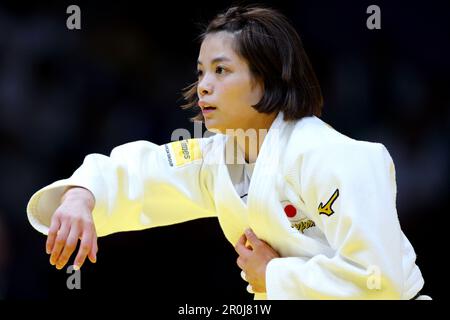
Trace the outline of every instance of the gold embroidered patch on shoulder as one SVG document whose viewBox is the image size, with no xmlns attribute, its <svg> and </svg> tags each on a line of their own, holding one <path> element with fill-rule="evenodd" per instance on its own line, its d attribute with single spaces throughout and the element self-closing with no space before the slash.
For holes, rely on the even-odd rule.
<svg viewBox="0 0 450 320">
<path fill-rule="evenodd" d="M 198 139 L 189 139 L 185 140 L 182 140 L 169 143 L 165 145 L 166 152 L 169 163 L 172 166 L 178 167 L 192 162 L 196 160 L 202 159 L 202 154 L 200 146 Z"/>
<path fill-rule="evenodd" d="M 339 194 L 339 189 L 336 189 L 336 190 L 331 197 L 324 206 L 322 202 L 321 202 L 318 207 L 319 215 L 322 214 L 326 214 L 324 215 L 330 216 L 334 213 L 334 209 L 333 211 L 332 206 L 336 199 L 338 198 Z"/>
</svg>

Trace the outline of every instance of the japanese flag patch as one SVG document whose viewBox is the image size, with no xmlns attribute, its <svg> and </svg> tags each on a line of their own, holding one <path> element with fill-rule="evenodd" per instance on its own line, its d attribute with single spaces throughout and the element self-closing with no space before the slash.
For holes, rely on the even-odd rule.
<svg viewBox="0 0 450 320">
<path fill-rule="evenodd" d="M 281 203 L 283 207 L 284 213 L 290 222 L 291 223 L 291 227 L 296 229 L 303 233 L 307 229 L 315 226 L 315 223 L 300 212 L 300 210 L 293 205 L 293 204 L 286 200 L 281 202 Z"/>
</svg>

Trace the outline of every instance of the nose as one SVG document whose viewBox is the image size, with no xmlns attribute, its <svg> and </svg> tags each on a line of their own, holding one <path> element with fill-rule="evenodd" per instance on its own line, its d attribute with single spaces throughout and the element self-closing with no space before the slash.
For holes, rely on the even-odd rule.
<svg viewBox="0 0 450 320">
<path fill-rule="evenodd" d="M 199 81 L 197 88 L 197 91 L 199 96 L 210 95 L 212 92 L 212 86 L 208 80 L 206 76 Z"/>
</svg>

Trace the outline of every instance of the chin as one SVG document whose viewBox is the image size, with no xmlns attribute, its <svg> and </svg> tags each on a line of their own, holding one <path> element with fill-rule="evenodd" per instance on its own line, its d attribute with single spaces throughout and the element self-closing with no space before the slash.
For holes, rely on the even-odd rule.
<svg viewBox="0 0 450 320">
<path fill-rule="evenodd" d="M 224 134 L 226 133 L 225 129 L 223 129 L 215 127 L 210 127 L 206 126 L 206 127 L 209 132 L 216 133 Z"/>
<path fill-rule="evenodd" d="M 215 133 L 220 133 L 225 134 L 226 128 L 225 128 L 221 125 L 217 123 L 215 122 L 217 121 L 213 121 L 206 119 L 205 120 L 205 127 L 206 127 L 208 131 Z"/>
</svg>

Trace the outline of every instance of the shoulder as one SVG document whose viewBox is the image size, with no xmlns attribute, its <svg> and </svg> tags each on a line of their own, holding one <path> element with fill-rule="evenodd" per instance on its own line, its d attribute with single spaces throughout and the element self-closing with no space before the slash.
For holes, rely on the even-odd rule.
<svg viewBox="0 0 450 320">
<path fill-rule="evenodd" d="M 320 119 L 315 117 L 309 117 L 298 121 L 293 125 L 287 148 L 288 163 L 291 164 L 291 172 L 304 173 L 313 173 L 317 176 L 321 174 L 338 174 L 353 175 L 383 167 L 388 166 L 392 163 L 392 159 L 386 147 L 382 143 L 357 140 L 349 137 L 339 132 Z"/>
</svg>

